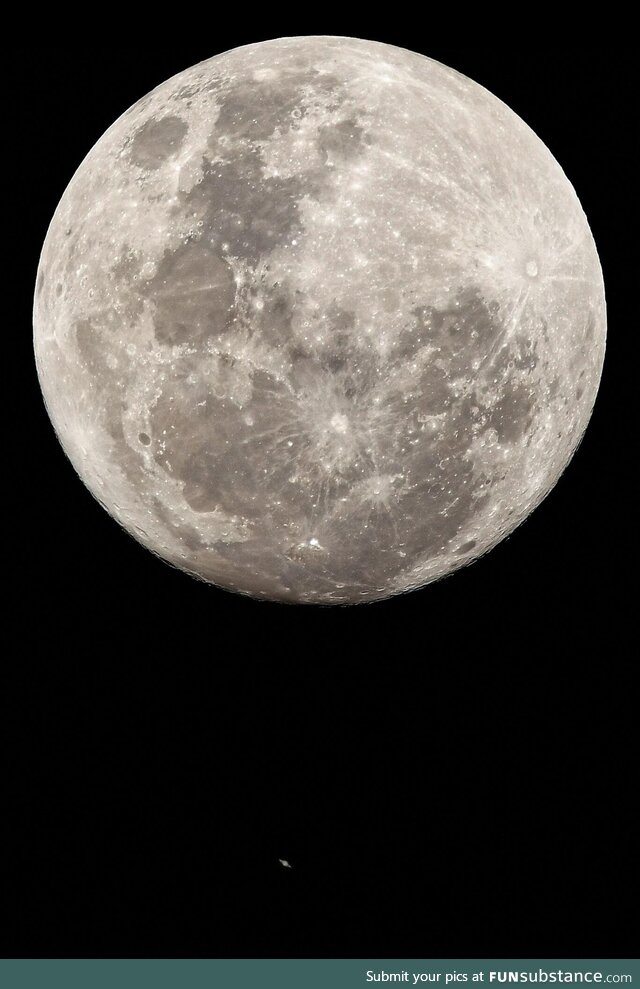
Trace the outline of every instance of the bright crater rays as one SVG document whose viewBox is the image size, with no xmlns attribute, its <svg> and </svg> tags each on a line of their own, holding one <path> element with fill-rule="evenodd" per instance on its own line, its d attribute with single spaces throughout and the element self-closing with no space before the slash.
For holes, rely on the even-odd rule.
<svg viewBox="0 0 640 989">
<path fill-rule="evenodd" d="M 116 520 L 144 545 L 179 568 L 229 589 L 276 600 L 331 604 L 374 600 L 421 586 L 471 562 L 511 532 L 552 489 L 582 437 L 595 400 L 604 356 L 606 319 L 601 269 L 586 219 L 567 177 L 538 138 L 510 109 L 471 80 L 427 58 L 383 44 L 349 39 L 316 37 L 278 40 L 237 49 L 186 70 L 147 95 L 115 122 L 82 163 L 59 204 L 42 250 L 34 310 L 36 360 L 46 405 L 62 445 L 83 481 Z"/>
</svg>

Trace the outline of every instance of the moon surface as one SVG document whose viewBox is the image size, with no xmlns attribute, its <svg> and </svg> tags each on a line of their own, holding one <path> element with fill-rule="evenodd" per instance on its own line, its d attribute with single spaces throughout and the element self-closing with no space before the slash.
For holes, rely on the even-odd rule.
<svg viewBox="0 0 640 989">
<path fill-rule="evenodd" d="M 552 489 L 582 437 L 595 400 L 604 357 L 606 322 L 602 273 L 588 224 L 571 184 L 544 144 L 507 106 L 473 81 L 433 60 L 386 44 L 336 37 L 302 37 L 259 43 L 218 55 L 171 78 L 124 113 L 90 151 L 65 191 L 48 231 L 38 272 L 34 313 L 36 361 L 45 403 L 61 444 L 84 483 L 114 518 L 149 550 L 195 576 L 229 589 L 274 600 L 326 604 L 371 601 L 419 587 L 470 563 L 509 534 Z"/>
</svg>

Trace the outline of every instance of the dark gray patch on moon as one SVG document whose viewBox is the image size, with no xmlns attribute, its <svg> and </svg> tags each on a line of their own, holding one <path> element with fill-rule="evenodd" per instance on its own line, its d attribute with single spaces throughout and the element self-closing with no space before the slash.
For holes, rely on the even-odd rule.
<svg viewBox="0 0 640 989">
<path fill-rule="evenodd" d="M 371 142 L 371 138 L 360 124 L 354 118 L 342 120 L 330 126 L 324 126 L 319 129 L 318 144 L 322 160 L 326 163 L 342 160 L 346 161 L 361 156 Z"/>
<path fill-rule="evenodd" d="M 511 390 L 488 409 L 487 422 L 489 426 L 495 429 L 501 442 L 513 443 L 522 438 L 530 427 L 532 422 L 532 411 L 534 407 L 534 400 L 526 388 L 520 386 Z"/>
<path fill-rule="evenodd" d="M 188 126 L 182 118 L 175 116 L 166 116 L 160 119 L 152 119 L 148 121 L 137 130 L 133 138 L 129 151 L 133 163 L 140 169 L 157 170 L 167 159 L 176 155 L 183 143 L 188 131 Z"/>
<path fill-rule="evenodd" d="M 220 134 L 237 139 L 254 142 L 269 139 L 277 129 L 285 131 L 296 126 L 298 121 L 309 112 L 303 99 L 311 83 L 308 68 L 281 73 L 274 81 L 268 78 L 258 83 L 254 80 L 248 81 L 241 80 L 234 83 L 222 100 L 213 140 Z M 337 88 L 337 80 L 331 76 L 322 80 L 323 89 L 329 93 Z"/>
<path fill-rule="evenodd" d="M 305 191 L 304 183 L 295 178 L 264 177 L 260 155 L 256 149 L 241 150 L 232 160 L 215 162 L 206 166 L 202 180 L 191 192 L 181 197 L 182 207 L 203 217 L 203 230 L 201 236 L 215 242 L 219 250 L 228 255 L 255 264 L 277 247 L 300 235 L 302 231 L 298 202 Z"/>
<path fill-rule="evenodd" d="M 276 284 L 271 286 L 263 286 L 261 294 L 262 308 L 258 310 L 253 310 L 256 329 L 264 339 L 268 346 L 279 348 L 290 348 L 293 335 L 292 324 L 296 310 L 296 306 L 302 302 L 302 292 L 292 292 L 290 288 Z M 295 358 L 295 354 L 290 352 L 291 356 Z"/>
<path fill-rule="evenodd" d="M 235 284 L 231 268 L 224 259 L 201 243 L 190 243 L 164 255 L 155 275 L 142 287 L 142 293 L 153 302 L 155 335 L 159 343 L 172 346 L 183 343 L 194 343 L 223 333 L 230 328 L 235 300 Z"/>
<path fill-rule="evenodd" d="M 466 554 L 470 552 L 474 549 L 477 544 L 475 540 L 469 540 L 462 545 L 456 550 L 457 554 L 462 555 Z"/>
</svg>

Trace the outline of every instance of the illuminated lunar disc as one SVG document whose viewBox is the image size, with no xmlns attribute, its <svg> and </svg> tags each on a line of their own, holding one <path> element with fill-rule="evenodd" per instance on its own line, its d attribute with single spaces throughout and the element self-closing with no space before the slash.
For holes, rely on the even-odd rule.
<svg viewBox="0 0 640 989">
<path fill-rule="evenodd" d="M 605 303 L 600 265 L 587 222 L 573 188 L 546 147 L 508 107 L 469 79 L 425 57 L 384 44 L 341 38 L 288 38 L 237 49 L 190 68 L 160 86 L 120 117 L 81 163 L 55 214 L 42 253 L 35 304 L 35 349 L 47 408 L 64 449 L 85 484 L 117 521 L 143 545 L 176 566 L 222 587 L 282 601 L 346 603 L 377 599 L 418 587 L 476 559 L 512 531 L 555 485 L 584 432 L 597 392 L 605 346 Z"/>
</svg>

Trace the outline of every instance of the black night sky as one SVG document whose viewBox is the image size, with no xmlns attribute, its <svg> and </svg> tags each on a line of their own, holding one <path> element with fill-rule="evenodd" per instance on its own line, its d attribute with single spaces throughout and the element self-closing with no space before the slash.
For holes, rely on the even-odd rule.
<svg viewBox="0 0 640 989">
<path fill-rule="evenodd" d="M 625 504 L 636 446 L 629 344 L 634 331 L 630 173 L 631 56 L 592 48 L 505 50 L 497 46 L 438 44 L 438 37 L 368 27 L 339 21 L 165 37 L 161 44 L 95 45 L 16 48 L 10 53 L 21 73 L 16 139 L 25 152 L 14 180 L 26 190 L 16 194 L 14 310 L 4 332 L 18 342 L 18 358 L 5 364 L 5 430 L 13 432 L 16 460 L 8 534 L 4 672 L 0 947 L 3 955 L 63 957 L 625 957 L 632 948 L 632 657 L 636 620 L 630 592 L 636 530 Z M 609 336 L 604 376 L 591 424 L 569 468 L 553 492 L 521 528 L 477 564 L 417 593 L 358 608 L 323 609 L 256 602 L 206 586 L 160 562 L 119 529 L 84 488 L 61 451 L 42 405 L 31 350 L 31 306 L 38 256 L 53 211 L 80 160 L 118 115 L 157 84 L 195 62 L 249 41 L 304 33 L 364 36 L 421 51 L 479 81 L 521 115 L 551 149 L 578 192 L 599 248 L 607 289 Z"/>
</svg>

